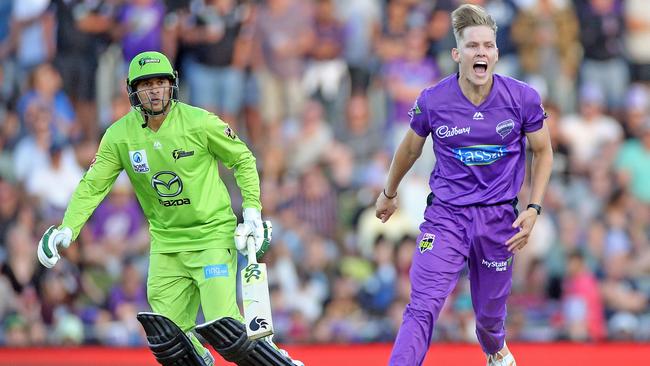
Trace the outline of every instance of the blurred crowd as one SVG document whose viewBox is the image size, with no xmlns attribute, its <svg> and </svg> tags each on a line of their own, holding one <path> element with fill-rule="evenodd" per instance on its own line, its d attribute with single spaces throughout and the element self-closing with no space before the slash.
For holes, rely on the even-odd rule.
<svg viewBox="0 0 650 366">
<path fill-rule="evenodd" d="M 407 112 L 421 90 L 457 70 L 449 51 L 455 44 L 450 28 L 450 13 L 462 0 L 16 0 L 0 2 L 0 344 L 7 347 L 88 344 L 135 346 L 146 342 L 134 314 L 146 309 L 146 274 L 149 238 L 148 227 L 127 178 L 121 177 L 54 270 L 45 270 L 36 260 L 36 244 L 47 226 L 59 224 L 72 191 L 92 159 L 104 129 L 130 109 L 124 83 L 128 61 L 142 50 L 159 50 L 170 56 L 179 72 L 181 100 L 215 112 L 231 125 L 256 154 L 261 178 L 264 217 L 274 222 L 273 247 L 264 259 L 269 265 L 276 340 L 282 343 L 342 342 L 392 342 L 409 296 L 408 271 L 428 192 L 428 177 L 435 161 L 430 144 L 400 187 L 398 212 L 384 225 L 374 217 L 374 201 L 381 190 L 393 152 L 409 125 Z M 554 169 L 543 210 L 526 249 L 516 255 L 513 288 L 508 307 L 508 336 L 511 340 L 540 341 L 650 340 L 650 18 L 649 0 L 472 0 L 488 10 L 498 23 L 499 72 L 529 82 L 543 97 L 555 154 Z M 440 315 L 434 340 L 475 342 L 473 311 L 466 274 L 462 276 Z M 223 171 L 238 215 L 241 198 L 231 173 Z M 527 203 L 527 186 L 519 199 Z"/>
</svg>

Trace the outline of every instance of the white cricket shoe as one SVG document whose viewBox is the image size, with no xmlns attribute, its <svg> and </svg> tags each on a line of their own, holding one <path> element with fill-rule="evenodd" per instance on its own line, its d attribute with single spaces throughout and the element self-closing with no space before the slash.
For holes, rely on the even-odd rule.
<svg viewBox="0 0 650 366">
<path fill-rule="evenodd" d="M 510 353 L 504 356 L 499 352 L 493 354 L 487 355 L 487 366 L 517 366 L 513 355 Z"/>
<path fill-rule="evenodd" d="M 206 349 L 202 357 L 204 361 L 207 366 L 214 366 L 215 364 L 215 359 L 208 349 Z"/>
<path fill-rule="evenodd" d="M 269 343 L 284 356 L 290 359 L 295 366 L 304 366 L 304 363 L 298 360 L 294 360 L 288 353 L 287 351 L 278 347 L 272 340 L 272 335 L 264 338 L 264 340 L 265 340 Z"/>
</svg>

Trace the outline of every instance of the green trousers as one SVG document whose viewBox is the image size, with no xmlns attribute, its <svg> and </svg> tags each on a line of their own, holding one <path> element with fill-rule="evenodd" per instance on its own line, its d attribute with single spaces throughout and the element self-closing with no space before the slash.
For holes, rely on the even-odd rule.
<svg viewBox="0 0 650 366">
<path fill-rule="evenodd" d="M 218 248 L 196 251 L 173 253 L 151 253 L 147 284 L 147 293 L 148 301 L 153 311 L 169 318 L 187 333 L 195 327 L 199 306 L 201 306 L 205 320 L 210 321 L 227 316 L 243 322 L 236 300 L 237 254 L 236 249 L 222 249 Z M 190 338 L 201 355 L 206 351 L 191 334 Z"/>
</svg>

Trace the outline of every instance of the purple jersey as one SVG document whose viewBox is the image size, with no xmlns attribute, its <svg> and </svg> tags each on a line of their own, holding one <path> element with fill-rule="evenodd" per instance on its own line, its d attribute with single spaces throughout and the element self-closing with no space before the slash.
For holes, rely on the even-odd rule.
<svg viewBox="0 0 650 366">
<path fill-rule="evenodd" d="M 492 89 L 486 99 L 478 106 L 473 105 L 463 94 L 458 83 L 458 74 L 454 74 L 422 92 L 410 112 L 411 119 L 410 126 L 420 136 L 425 137 L 431 133 L 434 143 L 433 148 L 437 161 L 430 178 L 430 187 L 434 195 L 442 201 L 455 205 L 493 204 L 514 199 L 520 190 L 525 174 L 525 133 L 533 132 L 543 127 L 544 113 L 539 94 L 525 83 L 495 73 Z"/>
<path fill-rule="evenodd" d="M 155 0 L 145 5 L 137 5 L 129 3 L 125 4 L 118 16 L 119 23 L 127 29 L 122 39 L 123 58 L 128 62 L 141 52 L 152 50 L 161 50 L 162 46 L 163 23 L 165 15 L 165 8 L 163 3 L 159 0 Z"/>
</svg>

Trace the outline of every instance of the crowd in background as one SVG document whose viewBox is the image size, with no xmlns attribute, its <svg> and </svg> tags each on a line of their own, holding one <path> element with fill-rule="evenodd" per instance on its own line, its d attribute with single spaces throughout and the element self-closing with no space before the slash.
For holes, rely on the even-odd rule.
<svg viewBox="0 0 650 366">
<path fill-rule="evenodd" d="M 408 126 L 408 111 L 421 90 L 457 70 L 449 51 L 456 45 L 450 28 L 450 12 L 463 1 L 451 0 L 17 0 L 0 2 L 0 346 L 97 344 L 123 346 L 144 345 L 145 339 L 134 315 L 148 308 L 145 289 L 149 238 L 148 227 L 127 179 L 121 176 L 55 269 L 45 270 L 36 259 L 36 244 L 48 225 L 58 225 L 74 188 L 92 160 L 103 131 L 130 109 L 124 83 L 128 61 L 141 50 L 160 50 L 171 58 L 179 72 L 181 100 L 213 111 L 230 124 L 256 154 L 261 178 L 263 216 L 274 223 L 273 245 L 265 260 L 269 267 L 276 340 L 281 343 L 334 342 L 389 342 L 394 339 L 409 293 L 408 271 L 429 189 L 427 183 L 435 160 L 429 145 L 399 189 L 399 211 L 384 225 L 374 215 L 374 201 L 381 191 L 392 154 Z M 527 247 L 516 255 L 513 288 L 508 307 L 507 333 L 510 340 L 553 341 L 650 340 L 650 18 L 650 1 L 640 0 L 472 0 L 485 7 L 498 23 L 499 73 L 519 78 L 534 86 L 543 97 L 554 149 L 554 169 L 543 209 Z M 436 341 L 476 341 L 467 275 L 463 275 L 440 315 L 434 335 Z M 236 213 L 240 213 L 241 198 L 231 174 L 223 169 Z M 519 199 L 527 203 L 527 186 Z"/>
</svg>

